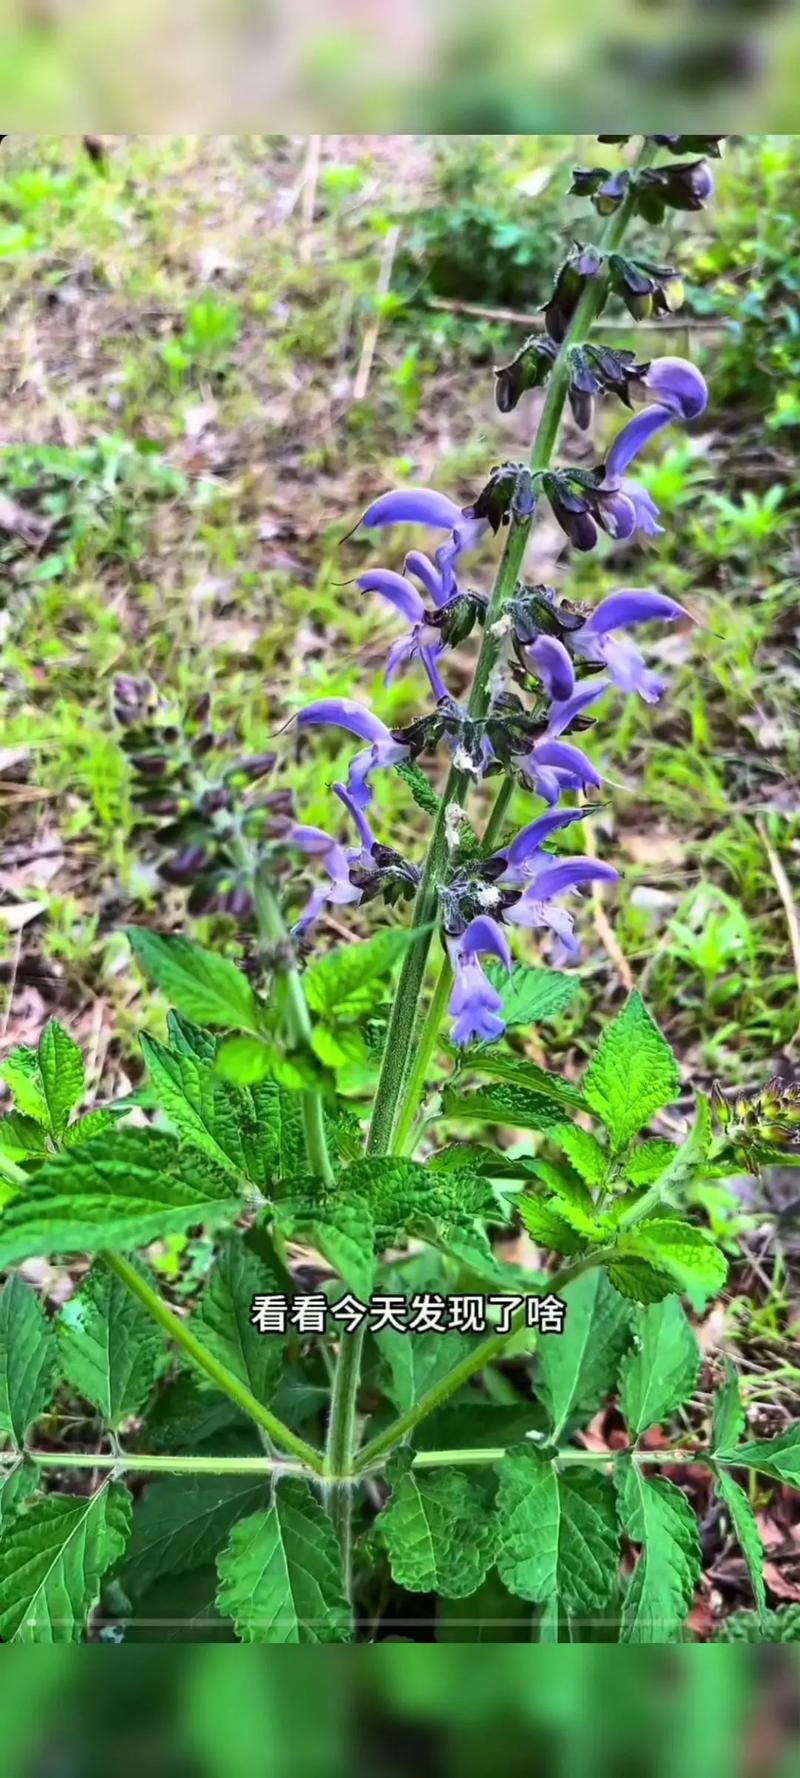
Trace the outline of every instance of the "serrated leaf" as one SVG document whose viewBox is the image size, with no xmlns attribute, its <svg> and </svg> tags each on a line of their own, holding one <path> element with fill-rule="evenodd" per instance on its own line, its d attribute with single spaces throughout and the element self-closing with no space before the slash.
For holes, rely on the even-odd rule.
<svg viewBox="0 0 800 1778">
<path fill-rule="evenodd" d="M 380 1004 L 384 991 L 381 985 L 397 961 L 420 935 L 420 929 L 392 928 L 357 944 L 342 946 L 310 965 L 302 977 L 308 1008 L 327 1022 L 344 1025 L 362 1018 Z"/>
<path fill-rule="evenodd" d="M 40 1478 L 40 1472 L 33 1463 L 20 1457 L 10 1469 L 0 1472 L 0 1532 L 7 1528 L 9 1524 L 26 1505 L 36 1491 Z"/>
<path fill-rule="evenodd" d="M 446 1598 L 461 1598 L 476 1592 L 493 1562 L 494 1528 L 483 1483 L 455 1470 L 440 1473 L 410 1470 L 395 1479 L 391 1499 L 375 1523 L 387 1549 L 394 1582 L 412 1592 L 435 1592 Z"/>
<path fill-rule="evenodd" d="M 0 1634 L 5 1642 L 52 1643 L 81 1640 L 88 1615 L 98 1599 L 103 1577 L 123 1556 L 130 1529 L 132 1499 L 125 1488 L 112 1482 L 88 1498 L 49 1494 L 15 1517 L 0 1537 Z"/>
<path fill-rule="evenodd" d="M 63 1133 L 62 1141 L 63 1147 L 75 1147 L 113 1129 L 117 1121 L 117 1115 L 109 1108 L 98 1108 L 87 1113 L 67 1127 Z"/>
<path fill-rule="evenodd" d="M 620 1234 L 614 1255 L 614 1263 L 632 1258 L 643 1260 L 656 1271 L 672 1279 L 675 1287 L 680 1292 L 700 1288 L 710 1293 L 719 1290 L 727 1277 L 728 1266 L 724 1254 L 705 1233 L 690 1223 L 675 1218 L 653 1217 Z"/>
<path fill-rule="evenodd" d="M 613 1262 L 609 1262 L 608 1275 L 613 1286 L 622 1296 L 640 1304 L 657 1303 L 674 1292 L 676 1287 L 673 1279 L 665 1272 L 634 1256 L 614 1258 Z"/>
<path fill-rule="evenodd" d="M 626 1159 L 624 1170 L 626 1180 L 638 1187 L 649 1186 L 660 1178 L 674 1157 L 675 1144 L 659 1138 L 644 1140 Z"/>
<path fill-rule="evenodd" d="M 692 1604 L 694 1590 L 703 1568 L 696 1520 L 684 1495 L 669 1480 L 645 1478 L 633 1462 L 627 1462 L 618 1472 L 617 1480 L 621 1519 L 627 1535 L 642 1549 L 624 1599 L 620 1635 L 621 1642 L 656 1644 L 675 1640 Z"/>
<path fill-rule="evenodd" d="M 551 1100 L 517 1087 L 500 1084 L 465 1091 L 449 1086 L 445 1088 L 442 1097 L 442 1115 L 449 1118 L 468 1119 L 514 1128 L 547 1131 L 563 1123 L 563 1109 Z"/>
<path fill-rule="evenodd" d="M 620 1369 L 620 1403 L 632 1434 L 637 1438 L 650 1427 L 661 1423 L 692 1395 L 696 1385 L 700 1367 L 700 1352 L 692 1329 L 678 1299 L 672 1296 L 647 1307 L 636 1322 L 636 1348 L 623 1357 Z"/>
<path fill-rule="evenodd" d="M 257 1037 L 244 1035 L 226 1038 L 218 1047 L 214 1063 L 216 1072 L 226 1081 L 238 1086 L 251 1086 L 270 1076 L 271 1049 L 268 1045 Z"/>
<path fill-rule="evenodd" d="M 330 1518 L 304 1485 L 289 1481 L 277 1489 L 271 1507 L 238 1523 L 217 1563 L 221 1583 L 216 1599 L 218 1610 L 233 1617 L 241 1641 L 276 1644 L 329 1643 L 350 1640 L 350 1610 L 345 1594 L 340 1549 Z"/>
<path fill-rule="evenodd" d="M 81 1051 L 57 1021 L 50 1020 L 41 1035 L 38 1047 L 38 1058 L 44 1096 L 47 1107 L 50 1132 L 57 1142 L 61 1139 L 72 1112 L 82 1097 L 85 1089 L 84 1063 Z"/>
<path fill-rule="evenodd" d="M 735 1446 L 727 1450 L 719 1450 L 715 1454 L 719 1462 L 740 1467 L 750 1467 L 776 1481 L 800 1488 L 800 1422 L 796 1422 L 784 1433 L 771 1440 L 753 1441 Z"/>
<path fill-rule="evenodd" d="M 615 1384 L 620 1356 L 630 1338 L 630 1311 L 610 1285 L 603 1270 L 597 1267 L 577 1278 L 560 1293 L 568 1306 L 562 1334 L 556 1338 L 541 1341 L 538 1352 L 540 1389 L 548 1409 L 554 1441 L 559 1437 L 571 1416 L 599 1408 Z"/>
<path fill-rule="evenodd" d="M 192 1055 L 202 1062 L 214 1063 L 220 1046 L 219 1039 L 212 1033 L 191 1022 L 173 1009 L 167 1013 L 167 1024 L 170 1048 L 178 1053 Z"/>
<path fill-rule="evenodd" d="M 764 1554 L 755 1514 L 743 1489 L 723 1468 L 715 1471 L 717 1493 L 727 1508 L 733 1530 L 744 1556 L 758 1612 L 763 1618 L 766 1608 L 766 1590 L 763 1574 Z"/>
<path fill-rule="evenodd" d="M 49 1403 L 54 1389 L 57 1366 L 56 1348 L 50 1324 L 33 1289 L 14 1274 L 6 1282 L 0 1294 L 0 1433 L 11 1440 L 16 1447 L 22 1446 L 27 1431 Z"/>
<path fill-rule="evenodd" d="M 653 1114 L 677 1098 L 681 1078 L 673 1054 L 638 994 L 633 991 L 622 1011 L 606 1029 L 582 1083 L 586 1102 L 608 1128 L 616 1150 L 622 1149 L 644 1126 Z"/>
<path fill-rule="evenodd" d="M 63 1306 L 54 1323 L 62 1369 L 75 1390 L 96 1407 L 112 1430 L 118 1428 L 122 1421 L 139 1411 L 149 1395 L 163 1364 L 164 1337 L 141 1304 L 104 1263 L 96 1262 L 78 1290 Z"/>
<path fill-rule="evenodd" d="M 438 813 L 441 799 L 431 785 L 420 768 L 412 761 L 401 761 L 395 765 L 395 771 L 408 785 L 415 803 L 427 813 L 434 816 Z"/>
<path fill-rule="evenodd" d="M 695 1116 L 691 1127 L 683 1142 L 673 1147 L 669 1162 L 651 1188 L 653 1199 L 664 1200 L 665 1207 L 683 1194 L 695 1181 L 708 1153 L 711 1139 L 711 1120 L 708 1100 L 697 1094 Z M 645 1217 L 647 1206 L 643 1197 L 625 1216 L 625 1221 L 632 1224 Z"/>
<path fill-rule="evenodd" d="M 584 1103 L 581 1092 L 570 1083 L 540 1067 L 525 1057 L 510 1053 L 497 1044 L 471 1047 L 465 1062 L 470 1071 L 533 1091 L 545 1098 L 551 1098 L 565 1107 L 581 1109 Z"/>
<path fill-rule="evenodd" d="M 520 1449 L 506 1455 L 499 1467 L 500 1482 L 497 1505 L 497 1569 L 510 1592 L 537 1604 L 556 1598 L 570 1611 L 590 1617 L 608 1601 L 616 1582 L 619 1558 L 618 1536 L 613 1488 L 609 1478 L 599 1474 L 559 1474 L 554 1464 L 532 1450 Z"/>
<path fill-rule="evenodd" d="M 163 1576 L 184 1573 L 213 1561 L 226 1542 L 236 1521 L 265 1504 L 268 1497 L 268 1477 L 201 1475 L 181 1475 L 149 1484 L 136 1506 L 127 1557 L 120 1578 L 126 1591 L 136 1600 Z"/>
<path fill-rule="evenodd" d="M 586 1247 L 586 1235 L 578 1232 L 560 1212 L 560 1205 L 556 1200 L 548 1201 L 527 1195 L 516 1199 L 516 1205 L 525 1228 L 535 1242 L 550 1251 L 572 1256 Z"/>
<path fill-rule="evenodd" d="M 12 1092 L 16 1106 L 21 1113 L 49 1129 L 49 1115 L 37 1052 L 25 1046 L 16 1046 L 0 1064 L 0 1074 Z"/>
<path fill-rule="evenodd" d="M 589 1187 L 599 1187 L 604 1184 L 608 1168 L 608 1155 L 596 1138 L 589 1132 L 575 1124 L 561 1124 L 548 1131 L 549 1139 L 564 1153 L 579 1176 Z"/>
<path fill-rule="evenodd" d="M 449 1372 L 466 1354 L 470 1347 L 470 1339 L 458 1332 L 450 1332 L 433 1338 L 425 1334 L 401 1333 L 388 1328 L 373 1335 L 375 1343 L 389 1368 L 390 1380 L 387 1386 L 387 1394 L 398 1412 L 405 1412 L 441 1377 Z"/>
<path fill-rule="evenodd" d="M 42 1156 L 48 1152 L 45 1130 L 37 1120 L 21 1112 L 12 1112 L 0 1118 L 0 1153 L 15 1161 L 21 1161 L 31 1156 Z"/>
<path fill-rule="evenodd" d="M 733 1448 L 745 1430 L 746 1416 L 740 1393 L 737 1372 L 728 1358 L 725 1362 L 725 1382 L 715 1394 L 713 1402 L 713 1417 L 711 1441 L 712 1452 Z"/>
<path fill-rule="evenodd" d="M 198 1225 L 213 1227 L 236 1218 L 242 1206 L 229 1177 L 197 1151 L 180 1150 L 173 1138 L 152 1129 L 123 1129 L 116 1132 L 112 1149 L 104 1136 L 53 1157 L 31 1178 L 23 1194 L 9 1201 L 0 1215 L 0 1266 L 8 1266 L 33 1256 L 112 1250 L 126 1252 Z"/>
<path fill-rule="evenodd" d="M 264 1266 L 237 1241 L 227 1240 L 214 1264 L 192 1323 L 205 1347 L 216 1357 L 266 1406 L 271 1402 L 279 1380 L 283 1359 L 283 1341 L 273 1335 L 260 1334 L 250 1319 L 252 1298 L 258 1292 L 280 1291 L 280 1282 L 266 1275 Z"/>
<path fill-rule="evenodd" d="M 261 1118 L 257 1118 L 252 1091 L 236 1087 L 220 1077 L 213 1066 L 189 1054 L 173 1052 L 156 1041 L 143 1036 L 142 1047 L 159 1105 L 180 1137 L 237 1177 L 249 1179 L 261 1189 L 270 1183 L 270 1153 L 274 1161 L 274 1127 L 278 1113 L 277 1087 L 271 1096 L 260 1092 Z"/>
<path fill-rule="evenodd" d="M 259 1009 L 253 989 L 247 978 L 229 959 L 208 951 L 181 937 L 165 937 L 137 927 L 127 927 L 125 931 L 136 957 L 142 968 L 178 1012 L 199 1025 L 221 1026 L 227 1029 L 258 1033 L 260 1028 Z"/>
<path fill-rule="evenodd" d="M 800 1605 L 790 1605 L 776 1610 L 770 1610 L 761 1614 L 756 1611 L 741 1610 L 733 1613 L 718 1626 L 713 1638 L 713 1642 L 791 1643 L 800 1641 Z"/>
<path fill-rule="evenodd" d="M 363 1301 L 369 1297 L 374 1283 L 376 1234 L 374 1221 L 365 1197 L 359 1194 L 351 1197 L 320 1191 L 317 1204 L 313 1205 L 290 1198 L 279 1201 L 276 1207 L 276 1224 L 283 1234 L 301 1239 L 325 1257 L 350 1289 Z"/>
<path fill-rule="evenodd" d="M 507 1026 L 528 1025 L 554 1019 L 570 1005 L 579 991 L 580 983 L 575 977 L 562 972 L 518 964 L 513 967 L 509 975 L 497 964 L 488 963 L 486 973 L 503 1000 L 503 1016 Z"/>
</svg>

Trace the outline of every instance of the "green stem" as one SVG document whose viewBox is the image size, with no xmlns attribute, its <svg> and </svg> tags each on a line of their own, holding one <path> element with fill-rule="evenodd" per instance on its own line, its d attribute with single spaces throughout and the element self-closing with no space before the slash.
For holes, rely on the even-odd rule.
<svg viewBox="0 0 800 1778">
<path fill-rule="evenodd" d="M 172 1312 L 142 1275 L 121 1256 L 105 1251 L 99 1256 L 142 1305 L 151 1317 L 191 1361 L 253 1420 L 280 1449 L 289 1451 L 312 1471 L 320 1475 L 323 1467 L 322 1455 L 298 1436 L 260 1402 L 244 1384 L 207 1350 L 186 1325 Z M 24 1190 L 29 1179 L 23 1169 L 0 1155 L 0 1174 L 11 1184 Z"/>
<path fill-rule="evenodd" d="M 125 1473 L 244 1476 L 289 1475 L 318 1482 L 317 1473 L 311 1476 L 306 1466 L 261 1456 L 236 1458 L 119 1453 L 82 1453 L 51 1451 L 43 1452 L 32 1449 L 21 1452 L 0 1454 L 0 1473 L 25 1459 L 41 1469 L 68 1470 L 92 1470 Z"/>
<path fill-rule="evenodd" d="M 414 1060 L 407 1080 L 392 1143 L 393 1151 L 401 1155 L 406 1151 L 427 1077 L 429 1064 L 436 1045 L 452 982 L 452 968 L 449 957 L 445 954 L 415 1050 Z"/>
<path fill-rule="evenodd" d="M 425 1392 L 415 1404 L 363 1448 L 355 1464 L 356 1473 L 361 1473 L 401 1442 L 415 1426 L 438 1408 L 458 1389 L 489 1364 L 502 1357 L 511 1343 L 526 1326 L 524 1306 L 513 1317 L 508 1333 L 491 1335 L 481 1342 L 455 1366 Z M 586 1271 L 607 1263 L 611 1255 L 611 1249 L 596 1249 L 552 1275 L 547 1279 L 548 1291 L 553 1294 Z"/>
<path fill-rule="evenodd" d="M 603 1452 L 568 1447 L 548 1454 L 559 1467 L 606 1465 L 622 1457 L 629 1458 L 638 1464 L 648 1463 L 661 1464 L 702 1461 L 703 1453 L 697 1449 L 677 1448 L 651 1450 L 632 1448 Z M 423 1451 L 415 1454 L 412 1464 L 414 1470 L 454 1466 L 491 1466 L 503 1460 L 507 1453 L 507 1447 L 487 1447 L 461 1450 L 457 1449 Z M 538 1447 L 530 1440 L 532 1451 Z"/>
<path fill-rule="evenodd" d="M 306 1150 L 310 1170 L 329 1184 L 333 1182 L 334 1174 L 328 1149 L 321 1095 L 312 1088 L 302 1093 L 302 1110 Z M 253 878 L 254 909 L 260 938 L 270 948 L 277 947 L 290 958 L 290 942 L 279 906 L 264 871 L 256 868 Z M 298 1048 L 311 1049 L 312 1028 L 300 974 L 290 959 L 281 969 L 281 980 L 285 996 L 286 1019 L 291 1040 Z"/>
</svg>

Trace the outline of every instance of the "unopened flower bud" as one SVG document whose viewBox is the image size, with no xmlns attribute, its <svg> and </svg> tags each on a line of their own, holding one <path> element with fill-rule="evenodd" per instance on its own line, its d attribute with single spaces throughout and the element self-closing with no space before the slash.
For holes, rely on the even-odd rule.
<svg viewBox="0 0 800 1778">
<path fill-rule="evenodd" d="M 196 880 L 207 870 L 212 860 L 212 856 L 206 847 L 201 844 L 193 844 L 187 846 L 170 860 L 160 866 L 160 874 L 166 881 L 179 885 L 187 884 Z"/>
</svg>

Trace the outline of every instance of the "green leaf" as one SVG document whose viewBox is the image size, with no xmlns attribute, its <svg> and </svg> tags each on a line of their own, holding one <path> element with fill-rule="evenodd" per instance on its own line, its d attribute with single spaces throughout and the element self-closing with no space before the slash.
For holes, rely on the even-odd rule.
<svg viewBox="0 0 800 1778">
<path fill-rule="evenodd" d="M 680 1090 L 680 1078 L 675 1058 L 637 992 L 633 992 L 622 1011 L 606 1029 L 582 1083 L 585 1100 L 608 1128 L 616 1151 L 624 1148 L 656 1111 L 673 1101 Z"/>
<path fill-rule="evenodd" d="M 13 1467 L 0 1473 L 0 1532 L 6 1529 L 12 1520 L 27 1504 L 36 1490 L 40 1479 L 40 1473 L 34 1464 L 25 1459 L 20 1458 L 15 1462 Z"/>
<path fill-rule="evenodd" d="M 87 1113 L 67 1127 L 63 1133 L 62 1141 L 63 1147 L 75 1147 L 113 1129 L 119 1116 L 109 1108 L 98 1108 Z"/>
<path fill-rule="evenodd" d="M 270 1509 L 252 1515 L 237 1525 L 217 1563 L 221 1583 L 216 1602 L 219 1610 L 233 1617 L 241 1641 L 277 1644 L 326 1643 L 350 1640 L 350 1611 L 345 1593 L 340 1550 L 331 1520 L 307 1488 L 295 1481 L 279 1485 Z"/>
<path fill-rule="evenodd" d="M 62 1138 L 71 1114 L 82 1097 L 85 1089 L 84 1063 L 81 1051 L 56 1020 L 50 1020 L 39 1039 L 38 1056 L 43 1091 L 47 1107 L 50 1132 L 57 1142 Z"/>
<path fill-rule="evenodd" d="M 427 813 L 434 816 L 438 813 L 441 800 L 420 768 L 413 761 L 400 761 L 394 768 L 397 773 L 408 785 L 415 803 Z"/>
<path fill-rule="evenodd" d="M 374 1222 L 364 1197 L 354 1196 L 351 1200 L 330 1196 L 316 1213 L 299 1211 L 289 1200 L 276 1205 L 276 1221 L 282 1231 L 294 1237 L 300 1236 L 316 1251 L 323 1255 L 349 1288 L 362 1300 L 368 1300 L 374 1284 L 376 1235 Z"/>
<path fill-rule="evenodd" d="M 599 1267 L 585 1273 L 564 1288 L 561 1294 L 568 1307 L 563 1332 L 558 1338 L 542 1339 L 538 1348 L 539 1386 L 547 1406 L 555 1442 L 572 1416 L 598 1409 L 614 1386 L 620 1357 L 630 1338 L 630 1310 L 611 1286 L 603 1270 Z"/>
<path fill-rule="evenodd" d="M 400 957 L 420 935 L 421 929 L 392 928 L 360 943 L 339 947 L 307 968 L 302 978 L 309 1009 L 331 1024 L 344 1025 L 358 1020 L 375 1009 L 383 997 L 382 983 Z"/>
<path fill-rule="evenodd" d="M 673 1145 L 670 1159 L 651 1189 L 653 1197 L 664 1201 L 665 1206 L 683 1195 L 688 1187 L 695 1182 L 709 1151 L 711 1136 L 711 1122 L 709 1102 L 698 1093 L 693 1124 L 686 1137 L 680 1145 Z M 645 1217 L 647 1208 L 643 1197 L 625 1216 L 631 1224 Z"/>
<path fill-rule="evenodd" d="M 192 1023 L 171 1008 L 167 1015 L 167 1024 L 170 1048 L 177 1053 L 194 1056 L 198 1061 L 214 1064 L 220 1045 L 219 1039 L 212 1033 Z"/>
<path fill-rule="evenodd" d="M 494 987 L 501 995 L 503 1003 L 503 1014 L 507 1026 L 528 1025 L 554 1019 L 570 1005 L 579 991 L 580 983 L 575 977 L 563 972 L 517 964 L 512 969 L 510 975 L 498 964 L 488 963 L 486 972 Z"/>
<path fill-rule="evenodd" d="M 582 1180 L 590 1187 L 599 1187 L 604 1184 L 608 1168 L 608 1156 L 605 1150 L 593 1135 L 578 1125 L 562 1124 L 548 1131 L 549 1138 L 566 1156 Z"/>
<path fill-rule="evenodd" d="M 619 1235 L 614 1257 L 614 1265 L 629 1258 L 643 1260 L 657 1272 L 671 1279 L 676 1290 L 683 1292 L 699 1288 L 709 1293 L 719 1291 L 727 1278 L 728 1265 L 723 1253 L 705 1233 L 690 1223 L 674 1218 L 654 1217 Z"/>
<path fill-rule="evenodd" d="M 8 1202 L 0 1215 L 0 1266 L 6 1267 L 34 1256 L 110 1250 L 125 1252 L 199 1225 L 211 1227 L 235 1219 L 242 1205 L 227 1176 L 198 1151 L 180 1150 L 173 1138 L 152 1129 L 123 1129 L 115 1133 L 113 1149 L 104 1136 L 51 1158 L 31 1179 L 23 1194 Z"/>
<path fill-rule="evenodd" d="M 745 1431 L 746 1417 L 740 1394 L 737 1372 L 728 1358 L 725 1362 L 725 1382 L 714 1396 L 711 1447 L 713 1454 L 722 1449 L 732 1449 Z"/>
<path fill-rule="evenodd" d="M 20 1112 L 13 1112 L 0 1118 L 0 1153 L 17 1162 L 33 1156 L 42 1156 L 48 1152 L 45 1130 L 37 1120 Z"/>
<path fill-rule="evenodd" d="M 700 1353 L 693 1331 L 677 1297 L 671 1296 L 647 1307 L 636 1322 L 636 1348 L 624 1357 L 620 1369 L 620 1389 L 621 1407 L 633 1435 L 637 1437 L 650 1427 L 661 1423 L 692 1395 L 696 1385 L 700 1367 Z"/>
<path fill-rule="evenodd" d="M 464 1091 L 450 1086 L 445 1087 L 442 1097 L 442 1115 L 449 1118 L 478 1119 L 483 1122 L 514 1128 L 547 1131 L 563 1123 L 563 1108 L 553 1101 L 521 1088 L 501 1084 Z"/>
<path fill-rule="evenodd" d="M 719 1450 L 715 1454 L 719 1462 L 740 1467 L 750 1467 L 778 1482 L 800 1488 L 800 1421 L 772 1440 L 754 1441 L 739 1445 L 727 1450 Z"/>
<path fill-rule="evenodd" d="M 279 1381 L 283 1359 L 283 1341 L 277 1336 L 260 1334 L 250 1319 L 252 1298 L 259 1292 L 280 1292 L 279 1281 L 265 1273 L 265 1267 L 237 1240 L 227 1240 L 212 1269 L 192 1324 L 205 1347 L 248 1387 L 262 1405 L 269 1405 Z"/>
<path fill-rule="evenodd" d="M 49 1130 L 49 1112 L 37 1052 L 25 1046 L 16 1046 L 0 1065 L 0 1074 L 12 1092 L 18 1110 L 45 1128 Z"/>
<path fill-rule="evenodd" d="M 387 1329 L 374 1334 L 375 1344 L 388 1365 L 391 1379 L 387 1387 L 387 1392 L 394 1406 L 401 1413 L 412 1407 L 425 1391 L 451 1370 L 466 1355 L 471 1343 L 467 1337 L 458 1332 L 450 1332 L 435 1337 L 425 1334 L 403 1333 Z"/>
<path fill-rule="evenodd" d="M 142 1037 L 142 1047 L 159 1105 L 179 1135 L 229 1172 L 248 1179 L 261 1188 L 270 1185 L 276 1169 L 275 1136 L 279 1119 L 278 1090 L 271 1082 L 266 1091 L 258 1087 L 259 1117 L 253 1091 L 235 1087 L 218 1075 L 214 1066 L 186 1053 L 173 1052 L 153 1039 Z"/>
<path fill-rule="evenodd" d="M 496 1570 L 491 1570 L 478 1590 L 464 1600 L 450 1600 L 437 1611 L 437 1643 L 532 1643 L 534 1614 L 528 1603 L 514 1598 L 502 1584 Z"/>
<path fill-rule="evenodd" d="M 632 1256 L 623 1258 L 617 1257 L 609 1263 L 608 1276 L 615 1289 L 623 1296 L 640 1304 L 656 1303 L 675 1292 L 675 1283 L 668 1274 L 654 1267 L 644 1260 Z"/>
<path fill-rule="evenodd" d="M 663 1174 L 673 1159 L 676 1145 L 669 1141 L 658 1138 L 644 1140 L 626 1159 L 624 1170 L 626 1180 L 638 1187 L 646 1187 L 656 1182 Z"/>
<path fill-rule="evenodd" d="M 250 982 L 229 959 L 207 951 L 182 937 L 164 937 L 142 928 L 128 927 L 125 931 L 141 967 L 174 1007 L 190 1021 L 258 1034 L 260 1025 L 258 1004 Z"/>
<path fill-rule="evenodd" d="M 13 1275 L 6 1282 L 0 1294 L 0 1432 L 11 1439 L 16 1447 L 22 1446 L 27 1431 L 49 1403 L 54 1388 L 57 1365 L 55 1345 L 51 1328 L 35 1293 L 19 1276 Z"/>
<path fill-rule="evenodd" d="M 272 1052 L 269 1045 L 254 1036 L 233 1036 L 223 1040 L 218 1049 L 215 1064 L 216 1071 L 224 1080 L 238 1086 L 251 1086 L 270 1076 Z"/>
<path fill-rule="evenodd" d="M 439 1472 L 409 1470 L 395 1479 L 391 1499 L 376 1521 L 376 1528 L 386 1545 L 394 1582 L 412 1592 L 435 1592 L 446 1598 L 462 1598 L 477 1591 L 493 1562 L 494 1530 L 484 1483 L 455 1470 Z"/>
<path fill-rule="evenodd" d="M 741 1548 L 749 1575 L 758 1612 L 763 1617 L 766 1610 L 766 1592 L 763 1574 L 764 1553 L 755 1514 L 743 1489 L 725 1470 L 715 1469 L 717 1494 L 727 1508 L 733 1530 Z"/>
<path fill-rule="evenodd" d="M 554 1464 L 532 1450 L 521 1448 L 508 1454 L 499 1466 L 500 1482 L 497 1507 L 497 1569 L 511 1593 L 535 1603 L 555 1599 L 575 1614 L 591 1616 L 607 1602 L 616 1583 L 619 1558 L 618 1538 L 613 1488 L 609 1479 L 601 1474 L 559 1474 Z"/>
<path fill-rule="evenodd" d="M 538 1245 L 550 1251 L 571 1256 L 583 1250 L 586 1245 L 586 1234 L 576 1232 L 571 1223 L 560 1213 L 561 1207 L 557 1201 L 548 1202 L 539 1198 L 526 1195 L 516 1199 L 516 1206 L 526 1230 Z"/>
<path fill-rule="evenodd" d="M 135 1601 L 163 1576 L 187 1572 L 214 1560 L 238 1520 L 265 1504 L 268 1497 L 267 1480 L 250 1476 L 182 1475 L 149 1484 L 136 1506 L 127 1558 L 120 1577 L 125 1590 Z"/>
<path fill-rule="evenodd" d="M 691 1607 L 696 1584 L 703 1568 L 696 1519 L 683 1493 L 663 1478 L 646 1479 L 633 1461 L 626 1461 L 618 1470 L 617 1481 L 621 1520 L 627 1535 L 642 1549 L 624 1600 L 620 1637 L 622 1642 L 655 1644 L 674 1641 Z"/>
<path fill-rule="evenodd" d="M 756 1611 L 741 1610 L 733 1613 L 718 1626 L 713 1638 L 713 1642 L 787 1643 L 800 1642 L 800 1604 L 767 1611 L 762 1614 Z"/>
<path fill-rule="evenodd" d="M 87 1616 L 98 1600 L 102 1578 L 122 1557 L 130 1530 L 131 1500 L 126 1488 L 112 1482 L 88 1498 L 52 1494 L 40 1499 L 11 1521 L 0 1537 L 0 1634 L 5 1642 L 52 1643 L 82 1640 Z"/>
<path fill-rule="evenodd" d="M 577 1088 L 524 1057 L 513 1054 L 497 1045 L 471 1047 L 464 1061 L 469 1071 L 535 1092 L 545 1098 L 549 1098 L 566 1107 L 581 1109 L 584 1103 L 582 1095 Z"/>
<path fill-rule="evenodd" d="M 63 1371 L 76 1391 L 99 1410 L 105 1422 L 114 1430 L 144 1405 L 163 1364 L 164 1338 L 148 1313 L 107 1265 L 97 1261 L 78 1290 L 63 1306 L 54 1324 Z"/>
</svg>

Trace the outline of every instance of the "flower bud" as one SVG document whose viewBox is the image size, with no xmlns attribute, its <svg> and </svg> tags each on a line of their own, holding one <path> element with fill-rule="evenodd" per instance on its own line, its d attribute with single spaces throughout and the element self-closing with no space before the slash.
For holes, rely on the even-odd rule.
<svg viewBox="0 0 800 1778">
<path fill-rule="evenodd" d="M 193 844 L 187 846 L 170 860 L 160 866 L 159 873 L 166 881 L 178 885 L 184 885 L 199 879 L 212 863 L 212 855 L 203 844 Z"/>
</svg>

